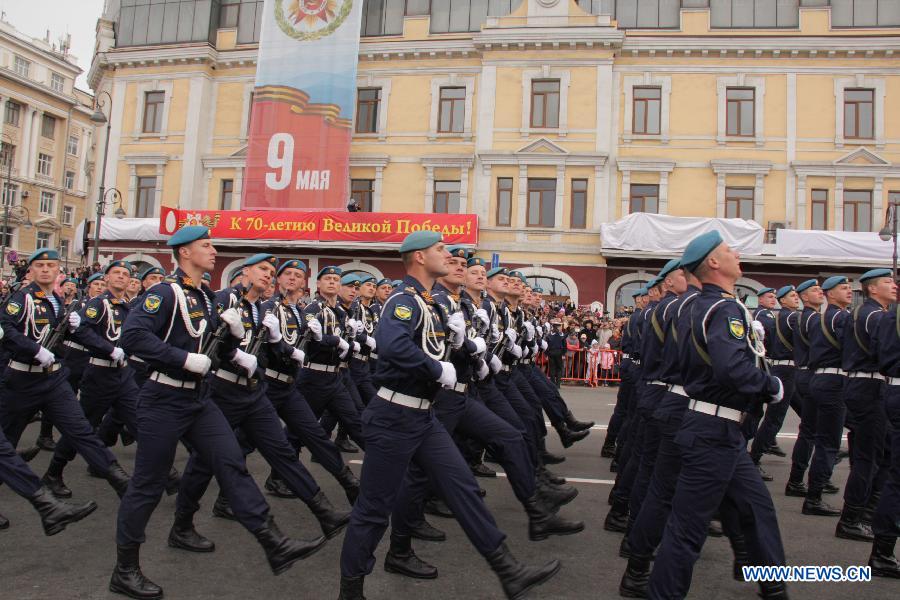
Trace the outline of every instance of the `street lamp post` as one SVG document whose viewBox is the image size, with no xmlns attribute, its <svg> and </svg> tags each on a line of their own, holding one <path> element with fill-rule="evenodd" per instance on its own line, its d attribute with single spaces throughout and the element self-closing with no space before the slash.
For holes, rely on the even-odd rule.
<svg viewBox="0 0 900 600">
<path fill-rule="evenodd" d="M 884 241 L 893 240 L 893 280 L 897 282 L 898 268 L 898 206 L 900 202 L 893 200 L 889 203 L 888 216 L 889 222 L 886 220 L 884 227 L 879 231 L 879 237 Z"/>
<path fill-rule="evenodd" d="M 109 139 L 110 141 L 111 126 L 110 119 L 105 115 L 101 109 L 106 105 L 103 99 L 104 94 L 109 101 L 110 111 L 112 102 L 110 94 L 104 90 L 99 93 L 95 99 L 95 110 L 89 119 L 94 123 L 100 125 L 106 124 L 106 130 L 103 159 L 100 177 L 94 235 L 93 238 L 92 263 L 97 263 L 99 256 L 99 249 L 100 231 L 104 207 L 104 197 L 106 192 L 105 185 L 105 175 L 107 166 Z"/>
</svg>

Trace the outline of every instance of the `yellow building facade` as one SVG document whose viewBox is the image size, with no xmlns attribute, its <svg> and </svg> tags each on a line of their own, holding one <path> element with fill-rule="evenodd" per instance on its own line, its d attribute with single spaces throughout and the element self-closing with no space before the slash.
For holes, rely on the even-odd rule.
<svg viewBox="0 0 900 600">
<path fill-rule="evenodd" d="M 873 13 L 853 0 L 738 1 L 728 0 L 513 0 L 488 1 L 368 0 L 365 4 L 358 72 L 358 97 L 351 160 L 352 198 L 364 210 L 391 212 L 460 212 L 479 216 L 479 253 L 522 268 L 538 285 L 586 304 L 597 299 L 611 306 L 627 303 L 629 291 L 653 272 L 667 255 L 605 247 L 600 227 L 637 211 L 687 217 L 736 217 L 758 222 L 771 242 L 777 228 L 879 231 L 891 200 L 900 202 L 900 85 L 897 54 L 900 12 L 877 2 Z M 99 21 L 97 51 L 89 76 L 93 89 L 110 93 L 112 131 L 105 185 L 120 188 L 128 216 L 155 217 L 161 205 L 200 209 L 239 209 L 256 54 L 258 0 L 226 0 L 179 31 L 154 28 L 150 0 L 122 0 Z M 313 268 L 323 261 L 395 276 L 400 266 L 390 252 L 361 245 L 334 249 L 298 248 L 278 250 L 307 259 Z M 828 272 L 825 264 L 775 265 L 773 257 L 748 258 L 747 288 Z M 145 247 L 121 242 L 116 253 L 143 256 Z M 248 247 L 234 247 L 234 261 Z"/>
</svg>

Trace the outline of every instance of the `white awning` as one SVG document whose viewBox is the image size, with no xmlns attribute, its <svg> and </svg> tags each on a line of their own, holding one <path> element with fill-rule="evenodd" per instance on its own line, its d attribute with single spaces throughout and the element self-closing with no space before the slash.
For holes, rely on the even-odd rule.
<svg viewBox="0 0 900 600">
<path fill-rule="evenodd" d="M 679 217 L 646 213 L 634 213 L 614 222 L 601 225 L 602 249 L 672 254 L 680 254 L 691 240 L 698 235 L 713 230 L 718 230 L 729 245 L 744 254 L 758 255 L 763 253 L 764 233 L 762 226 L 755 222 L 742 219 L 733 219 L 690 217 Z"/>
<path fill-rule="evenodd" d="M 104 241 L 164 241 L 168 239 L 166 235 L 159 233 L 159 218 L 126 218 L 104 217 L 101 224 L 100 239 Z M 78 255 L 84 254 L 83 237 L 85 223 L 83 220 L 76 228 L 74 243 L 74 252 Z"/>
<path fill-rule="evenodd" d="M 892 241 L 882 241 L 875 232 L 818 231 L 786 229 L 777 230 L 775 248 L 777 256 L 786 258 L 803 257 L 841 261 L 855 261 L 864 260 L 885 261 L 890 260 L 893 250 Z"/>
</svg>

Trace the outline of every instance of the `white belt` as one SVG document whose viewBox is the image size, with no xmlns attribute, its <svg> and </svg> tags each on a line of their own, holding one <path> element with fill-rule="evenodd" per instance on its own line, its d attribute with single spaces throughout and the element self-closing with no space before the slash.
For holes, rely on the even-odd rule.
<svg viewBox="0 0 900 600">
<path fill-rule="evenodd" d="M 369 358 L 373 360 L 377 360 L 378 359 L 378 355 L 375 353 L 371 353 L 370 351 Z"/>
<path fill-rule="evenodd" d="M 814 374 L 831 374 L 842 375 L 846 376 L 847 372 L 840 368 L 832 367 L 827 368 L 821 368 L 815 369 Z"/>
<path fill-rule="evenodd" d="M 630 354 L 626 353 L 622 353 L 621 357 L 623 358 L 621 359 L 629 359 L 631 358 Z"/>
<path fill-rule="evenodd" d="M 377 393 L 378 397 L 388 402 L 415 409 L 424 410 L 428 410 L 432 403 L 430 400 L 399 393 L 391 390 L 385 387 L 381 387 Z"/>
<path fill-rule="evenodd" d="M 768 359 L 769 364 L 773 366 L 794 366 L 794 361 L 790 359 Z"/>
<path fill-rule="evenodd" d="M 290 383 L 292 382 L 294 378 L 293 375 L 283 373 L 270 369 L 265 369 L 265 376 L 272 379 L 283 382 Z"/>
<path fill-rule="evenodd" d="M 8 365 L 11 369 L 23 372 L 36 373 L 52 373 L 57 371 L 62 367 L 61 363 L 55 363 L 49 367 L 45 368 L 39 365 L 33 365 L 12 360 L 10 360 Z"/>
<path fill-rule="evenodd" d="M 305 367 L 315 371 L 327 372 L 328 373 L 337 372 L 340 366 L 332 365 L 328 365 L 316 363 L 308 363 Z"/>
<path fill-rule="evenodd" d="M 647 382 L 647 385 L 655 385 L 667 387 L 669 385 L 668 384 L 660 380 L 653 380 Z"/>
<path fill-rule="evenodd" d="M 159 372 L 154 372 L 150 375 L 149 379 L 165 385 L 178 388 L 193 389 L 197 387 L 197 382 L 193 381 L 188 381 L 176 379 Z"/>
<path fill-rule="evenodd" d="M 145 363 L 146 362 L 142 359 L 136 356 L 133 355 L 128 357 L 129 362 Z"/>
<path fill-rule="evenodd" d="M 348 361 L 344 361 L 339 364 L 339 368 L 348 368 L 349 364 L 349 362 Z"/>
<path fill-rule="evenodd" d="M 507 373 L 511 371 L 511 369 L 510 365 L 505 365 L 505 364 L 500 366 L 500 372 L 502 372 Z"/>
<path fill-rule="evenodd" d="M 881 374 L 877 372 L 849 371 L 847 374 L 848 377 L 855 378 L 859 378 L 872 379 L 884 381 L 886 378 Z"/>
<path fill-rule="evenodd" d="M 249 384 L 251 379 L 246 376 L 239 375 L 223 369 L 219 369 L 212 374 L 216 377 L 240 385 L 245 386 Z"/>
<path fill-rule="evenodd" d="M 743 413 L 737 410 L 706 402 L 697 400 L 692 400 L 689 405 L 689 409 L 698 412 L 731 420 L 738 423 L 742 422 Z"/>
<path fill-rule="evenodd" d="M 686 397 L 689 397 L 682 385 L 678 385 L 672 384 L 674 385 L 669 386 L 668 392 Z"/>
<path fill-rule="evenodd" d="M 353 353 L 353 358 L 354 358 L 361 361 L 362 362 L 366 362 L 369 360 L 369 356 L 359 353 Z"/>
<path fill-rule="evenodd" d="M 103 359 L 99 358 L 91 357 L 89 360 L 89 364 L 97 366 L 119 368 L 124 366 L 112 360 Z"/>
<path fill-rule="evenodd" d="M 464 394 L 468 388 L 468 384 L 459 382 L 451 386 L 445 386 L 444 389 L 445 389 Z"/>
<path fill-rule="evenodd" d="M 67 341 L 62 342 L 64 345 L 70 348 L 77 350 L 84 351 L 88 351 L 86 347 L 82 345 L 72 341 Z"/>
<path fill-rule="evenodd" d="M 886 380 L 887 384 L 893 386 L 900 386 L 900 377 L 887 377 Z"/>
<path fill-rule="evenodd" d="M 534 359 L 521 359 L 519 362 L 519 364 L 523 365 L 527 365 L 532 364 L 533 360 Z"/>
</svg>

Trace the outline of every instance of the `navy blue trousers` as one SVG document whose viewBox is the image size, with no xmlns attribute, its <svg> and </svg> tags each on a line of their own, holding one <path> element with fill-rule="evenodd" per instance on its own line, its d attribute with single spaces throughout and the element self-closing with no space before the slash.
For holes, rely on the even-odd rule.
<svg viewBox="0 0 900 600">
<path fill-rule="evenodd" d="M 789 365 L 776 365 L 771 368 L 772 375 L 779 377 L 783 383 L 785 398 L 790 401 L 767 405 L 765 413 L 751 445 L 750 455 L 754 462 L 759 462 L 766 449 L 776 444 L 776 437 L 782 426 L 789 407 L 793 409 L 802 420 L 802 402 L 796 390 L 796 368 Z M 808 445 L 808 439 L 798 437 L 796 444 Z M 803 453 L 809 453 L 810 449 L 806 448 L 799 451 Z"/>
<path fill-rule="evenodd" d="M 887 478 L 883 486 L 880 499 L 873 517 L 873 531 L 876 535 L 897 536 L 900 532 L 900 386 L 886 386 L 884 397 L 885 410 L 889 424 L 890 436 L 890 446 L 885 455 L 890 455 L 890 464 Z"/>
<path fill-rule="evenodd" d="M 853 434 L 853 443 L 849 445 L 850 457 L 850 471 L 844 491 L 844 499 L 846 504 L 857 507 L 865 506 L 869 498 L 884 449 L 886 426 L 883 395 L 885 386 L 884 382 L 877 379 L 855 378 L 848 378 L 845 386 L 844 401 L 847 409 L 849 426 Z"/>
<path fill-rule="evenodd" d="M 818 411 L 818 405 L 810 392 L 809 385 L 812 374 L 807 368 L 802 369 L 798 368 L 795 375 L 795 383 L 796 393 L 799 397 L 801 405 L 801 419 L 798 431 L 798 437 L 793 449 L 791 471 L 789 477 L 790 481 L 802 482 L 810 463 L 813 450 L 816 423 Z"/>
<path fill-rule="evenodd" d="M 138 428 L 143 434 L 137 445 L 134 472 L 127 491 L 120 504 L 117 523 L 117 545 L 139 544 L 144 542 L 146 526 L 163 493 L 179 440 L 183 438 L 201 460 L 211 468 L 238 521 L 253 533 L 266 524 L 269 508 L 261 492 L 247 470 L 243 452 L 231 427 L 219 408 L 200 390 L 178 389 L 149 380 L 141 390 L 138 400 Z M 183 475 L 182 486 L 186 483 Z"/>
<path fill-rule="evenodd" d="M 621 473 L 630 460 L 634 447 L 635 438 L 639 432 L 639 425 L 641 421 L 638 414 L 637 405 L 640 396 L 643 392 L 644 382 L 640 381 L 636 381 L 628 398 L 628 402 L 626 411 L 626 417 L 617 441 L 617 460 L 619 464 L 619 472 Z"/>
<path fill-rule="evenodd" d="M 509 378 L 512 383 L 518 390 L 520 394 L 527 402 L 531 408 L 535 421 L 539 428 L 540 434 L 537 439 L 540 440 L 546 436 L 547 431 L 542 412 L 543 408 L 543 403 L 540 396 L 526 379 L 526 375 L 523 371 L 528 365 L 512 367 Z"/>
<path fill-rule="evenodd" d="M 545 429 L 540 411 L 535 411 L 532 406 L 521 393 L 512 376 L 508 373 L 501 372 L 495 375 L 493 380 L 497 388 L 521 420 L 527 430 L 525 439 L 534 450 L 533 459 L 538 455 L 540 445 Z M 489 397 L 485 401 L 490 402 Z"/>
<path fill-rule="evenodd" d="M 375 396 L 362 414 L 362 429 L 366 444 L 366 456 L 362 467 L 360 495 L 353 508 L 351 519 L 345 534 L 341 557 L 342 576 L 353 577 L 370 574 L 375 564 L 374 553 L 388 525 L 388 518 L 394 508 L 411 461 L 415 460 L 425 471 L 441 497 L 447 502 L 470 541 L 483 556 L 495 551 L 506 537 L 498 528 L 490 512 L 478 494 L 479 486 L 452 439 L 431 410 L 418 410 L 389 403 Z"/>
<path fill-rule="evenodd" d="M 654 417 L 654 412 L 659 402 L 667 393 L 667 387 L 659 385 L 647 385 L 637 410 L 644 415 L 644 427 L 642 447 L 640 453 L 640 458 L 634 469 L 634 479 L 630 486 L 629 501 L 629 513 L 635 517 L 639 512 L 653 474 L 661 437 L 660 421 Z"/>
<path fill-rule="evenodd" d="M 539 368 L 538 365 L 532 364 L 521 367 L 524 377 L 538 395 L 540 397 L 543 409 L 551 423 L 554 425 L 565 424 L 568 408 L 564 400 L 561 396 L 557 388 Z"/>
<path fill-rule="evenodd" d="M 6 484 L 15 492 L 23 497 L 30 498 L 40 489 L 41 483 L 37 476 L 17 453 L 15 448 L 0 431 L 0 481 Z"/>
<path fill-rule="evenodd" d="M 532 464 L 537 466 L 539 459 L 539 452 L 537 442 L 534 438 L 533 428 L 530 428 L 515 410 L 506 396 L 502 394 L 491 377 L 476 384 L 476 393 L 479 400 L 491 411 L 517 430 L 524 439 Z M 475 442 L 479 448 L 483 448 L 482 444 Z"/>
<path fill-rule="evenodd" d="M 321 418 L 326 409 L 340 422 L 351 439 L 363 449 L 365 443 L 361 433 L 360 412 L 347 386 L 343 373 L 339 372 L 326 373 L 303 368 L 298 376 L 297 385 L 301 394 L 308 402 L 317 418 Z M 329 428 L 323 423 L 323 428 L 328 432 Z"/>
<path fill-rule="evenodd" d="M 746 442 L 739 423 L 721 418 L 687 410 L 675 441 L 681 451 L 682 465 L 672 502 L 672 507 L 649 581 L 648 598 L 661 599 L 685 598 L 689 592 L 693 569 L 707 536 L 709 523 L 720 506 L 730 504 L 738 511 L 740 525 L 747 544 L 751 565 L 785 565 L 785 558 L 774 506 L 770 495 L 746 449 Z"/>
<path fill-rule="evenodd" d="M 809 472 L 808 489 L 810 495 L 820 493 L 832 474 L 840 446 L 846 410 L 844 399 L 844 391 L 847 380 L 843 375 L 831 374 L 814 374 L 810 381 L 810 394 L 815 400 L 817 408 L 814 442 L 814 450 Z"/>
<path fill-rule="evenodd" d="M 613 413 L 610 419 L 607 430 L 607 438 L 614 440 L 618 440 L 621 429 L 626 420 L 630 398 L 634 388 L 634 384 L 631 374 L 631 363 L 630 359 L 624 359 L 620 367 L 620 372 L 621 382 L 617 394 L 617 398 Z"/>
</svg>

